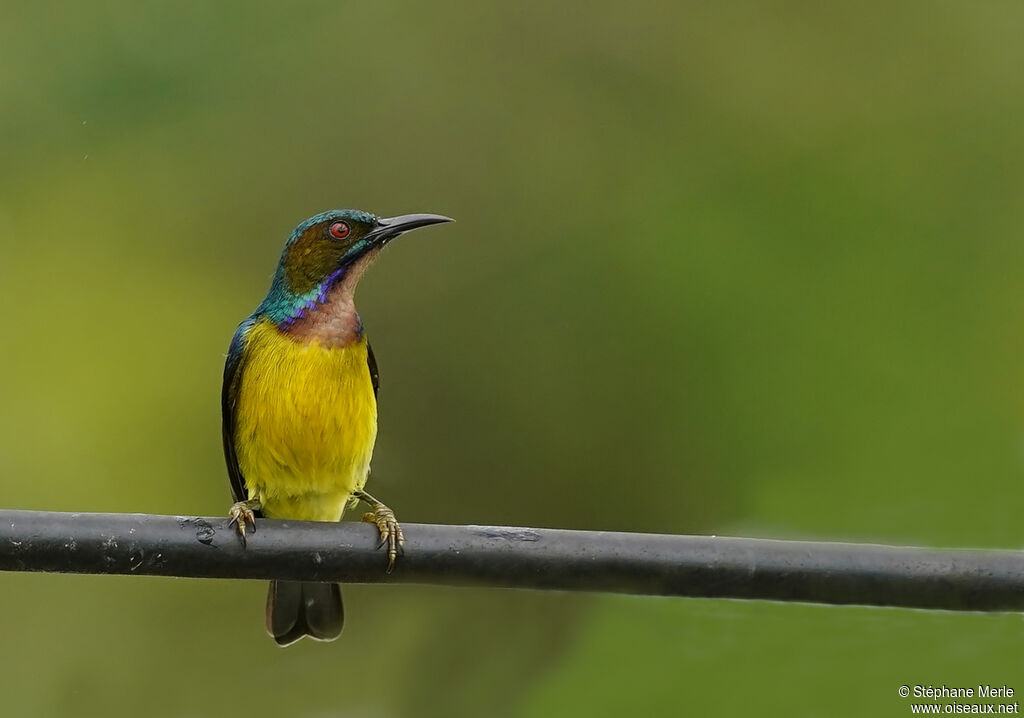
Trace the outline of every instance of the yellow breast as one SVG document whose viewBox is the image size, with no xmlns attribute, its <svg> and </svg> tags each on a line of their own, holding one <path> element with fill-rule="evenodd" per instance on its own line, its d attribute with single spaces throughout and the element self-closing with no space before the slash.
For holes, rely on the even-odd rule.
<svg viewBox="0 0 1024 718">
<path fill-rule="evenodd" d="M 266 517 L 338 521 L 351 494 L 364 486 L 376 437 L 377 421 L 376 401 L 368 368 L 366 338 L 361 338 L 344 347 L 329 347 L 317 342 L 298 342 L 280 332 L 271 322 L 258 322 L 249 332 L 237 401 L 235 444 L 239 464 L 251 498 L 259 499 Z"/>
</svg>

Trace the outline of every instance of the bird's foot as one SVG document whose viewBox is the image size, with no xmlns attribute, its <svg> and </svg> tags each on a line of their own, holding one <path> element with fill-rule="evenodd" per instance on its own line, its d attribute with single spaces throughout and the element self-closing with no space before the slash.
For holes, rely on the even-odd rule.
<svg viewBox="0 0 1024 718">
<path fill-rule="evenodd" d="M 244 547 L 247 541 L 246 532 L 248 524 L 254 534 L 256 530 L 255 521 L 255 511 L 261 510 L 261 505 L 258 500 L 238 501 L 230 507 L 228 514 L 230 518 L 228 525 L 230 527 L 235 526 Z"/>
<path fill-rule="evenodd" d="M 392 509 L 364 492 L 358 492 L 358 498 L 372 505 L 374 510 L 363 515 L 362 521 L 375 524 L 380 534 L 380 541 L 378 548 L 387 545 L 387 564 L 386 573 L 390 574 L 393 570 L 398 555 L 404 544 L 404 536 L 400 525 Z"/>
</svg>

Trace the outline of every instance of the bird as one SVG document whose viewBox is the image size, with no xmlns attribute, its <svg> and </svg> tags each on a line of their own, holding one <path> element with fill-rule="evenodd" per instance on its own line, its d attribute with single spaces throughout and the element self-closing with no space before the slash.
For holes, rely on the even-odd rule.
<svg viewBox="0 0 1024 718">
<path fill-rule="evenodd" d="M 454 220 L 437 214 L 411 214 L 387 218 L 352 209 L 324 211 L 300 223 L 288 237 L 265 299 L 238 326 L 227 352 L 222 389 L 222 424 L 223 446 L 234 504 L 229 509 L 230 524 L 245 546 L 247 529 L 255 533 L 257 517 L 338 522 L 345 511 L 363 501 L 372 509 L 362 519 L 374 523 L 387 550 L 386 572 L 390 573 L 405 539 L 393 510 L 365 491 L 377 430 L 377 400 L 379 377 L 376 360 L 353 300 L 362 275 L 388 243 L 409 231 Z M 329 642 L 339 636 L 345 620 L 339 584 L 272 580 L 266 603 L 266 630 L 280 646 L 288 646 L 305 636 Z"/>
</svg>

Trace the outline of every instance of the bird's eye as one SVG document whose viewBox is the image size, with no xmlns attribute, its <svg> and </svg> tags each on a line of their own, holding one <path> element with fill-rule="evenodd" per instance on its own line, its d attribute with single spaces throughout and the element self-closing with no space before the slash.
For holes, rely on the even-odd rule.
<svg viewBox="0 0 1024 718">
<path fill-rule="evenodd" d="M 348 224 L 339 221 L 332 224 L 329 229 L 332 236 L 339 239 L 342 239 L 348 236 L 350 232 L 350 228 Z"/>
</svg>

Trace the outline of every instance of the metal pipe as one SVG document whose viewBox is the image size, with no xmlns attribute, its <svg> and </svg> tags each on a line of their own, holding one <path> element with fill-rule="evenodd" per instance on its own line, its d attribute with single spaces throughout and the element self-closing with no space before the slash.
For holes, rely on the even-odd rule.
<svg viewBox="0 0 1024 718">
<path fill-rule="evenodd" d="M 244 548 L 225 518 L 0 510 L 0 570 L 194 577 L 456 585 L 868 605 L 968 611 L 1024 611 L 1024 552 L 996 550 L 930 549 L 879 545 L 504 527 L 403 524 L 406 546 L 392 575 L 385 574 L 385 556 L 377 547 L 376 527 L 360 522 L 330 523 L 260 520 Z"/>
</svg>

